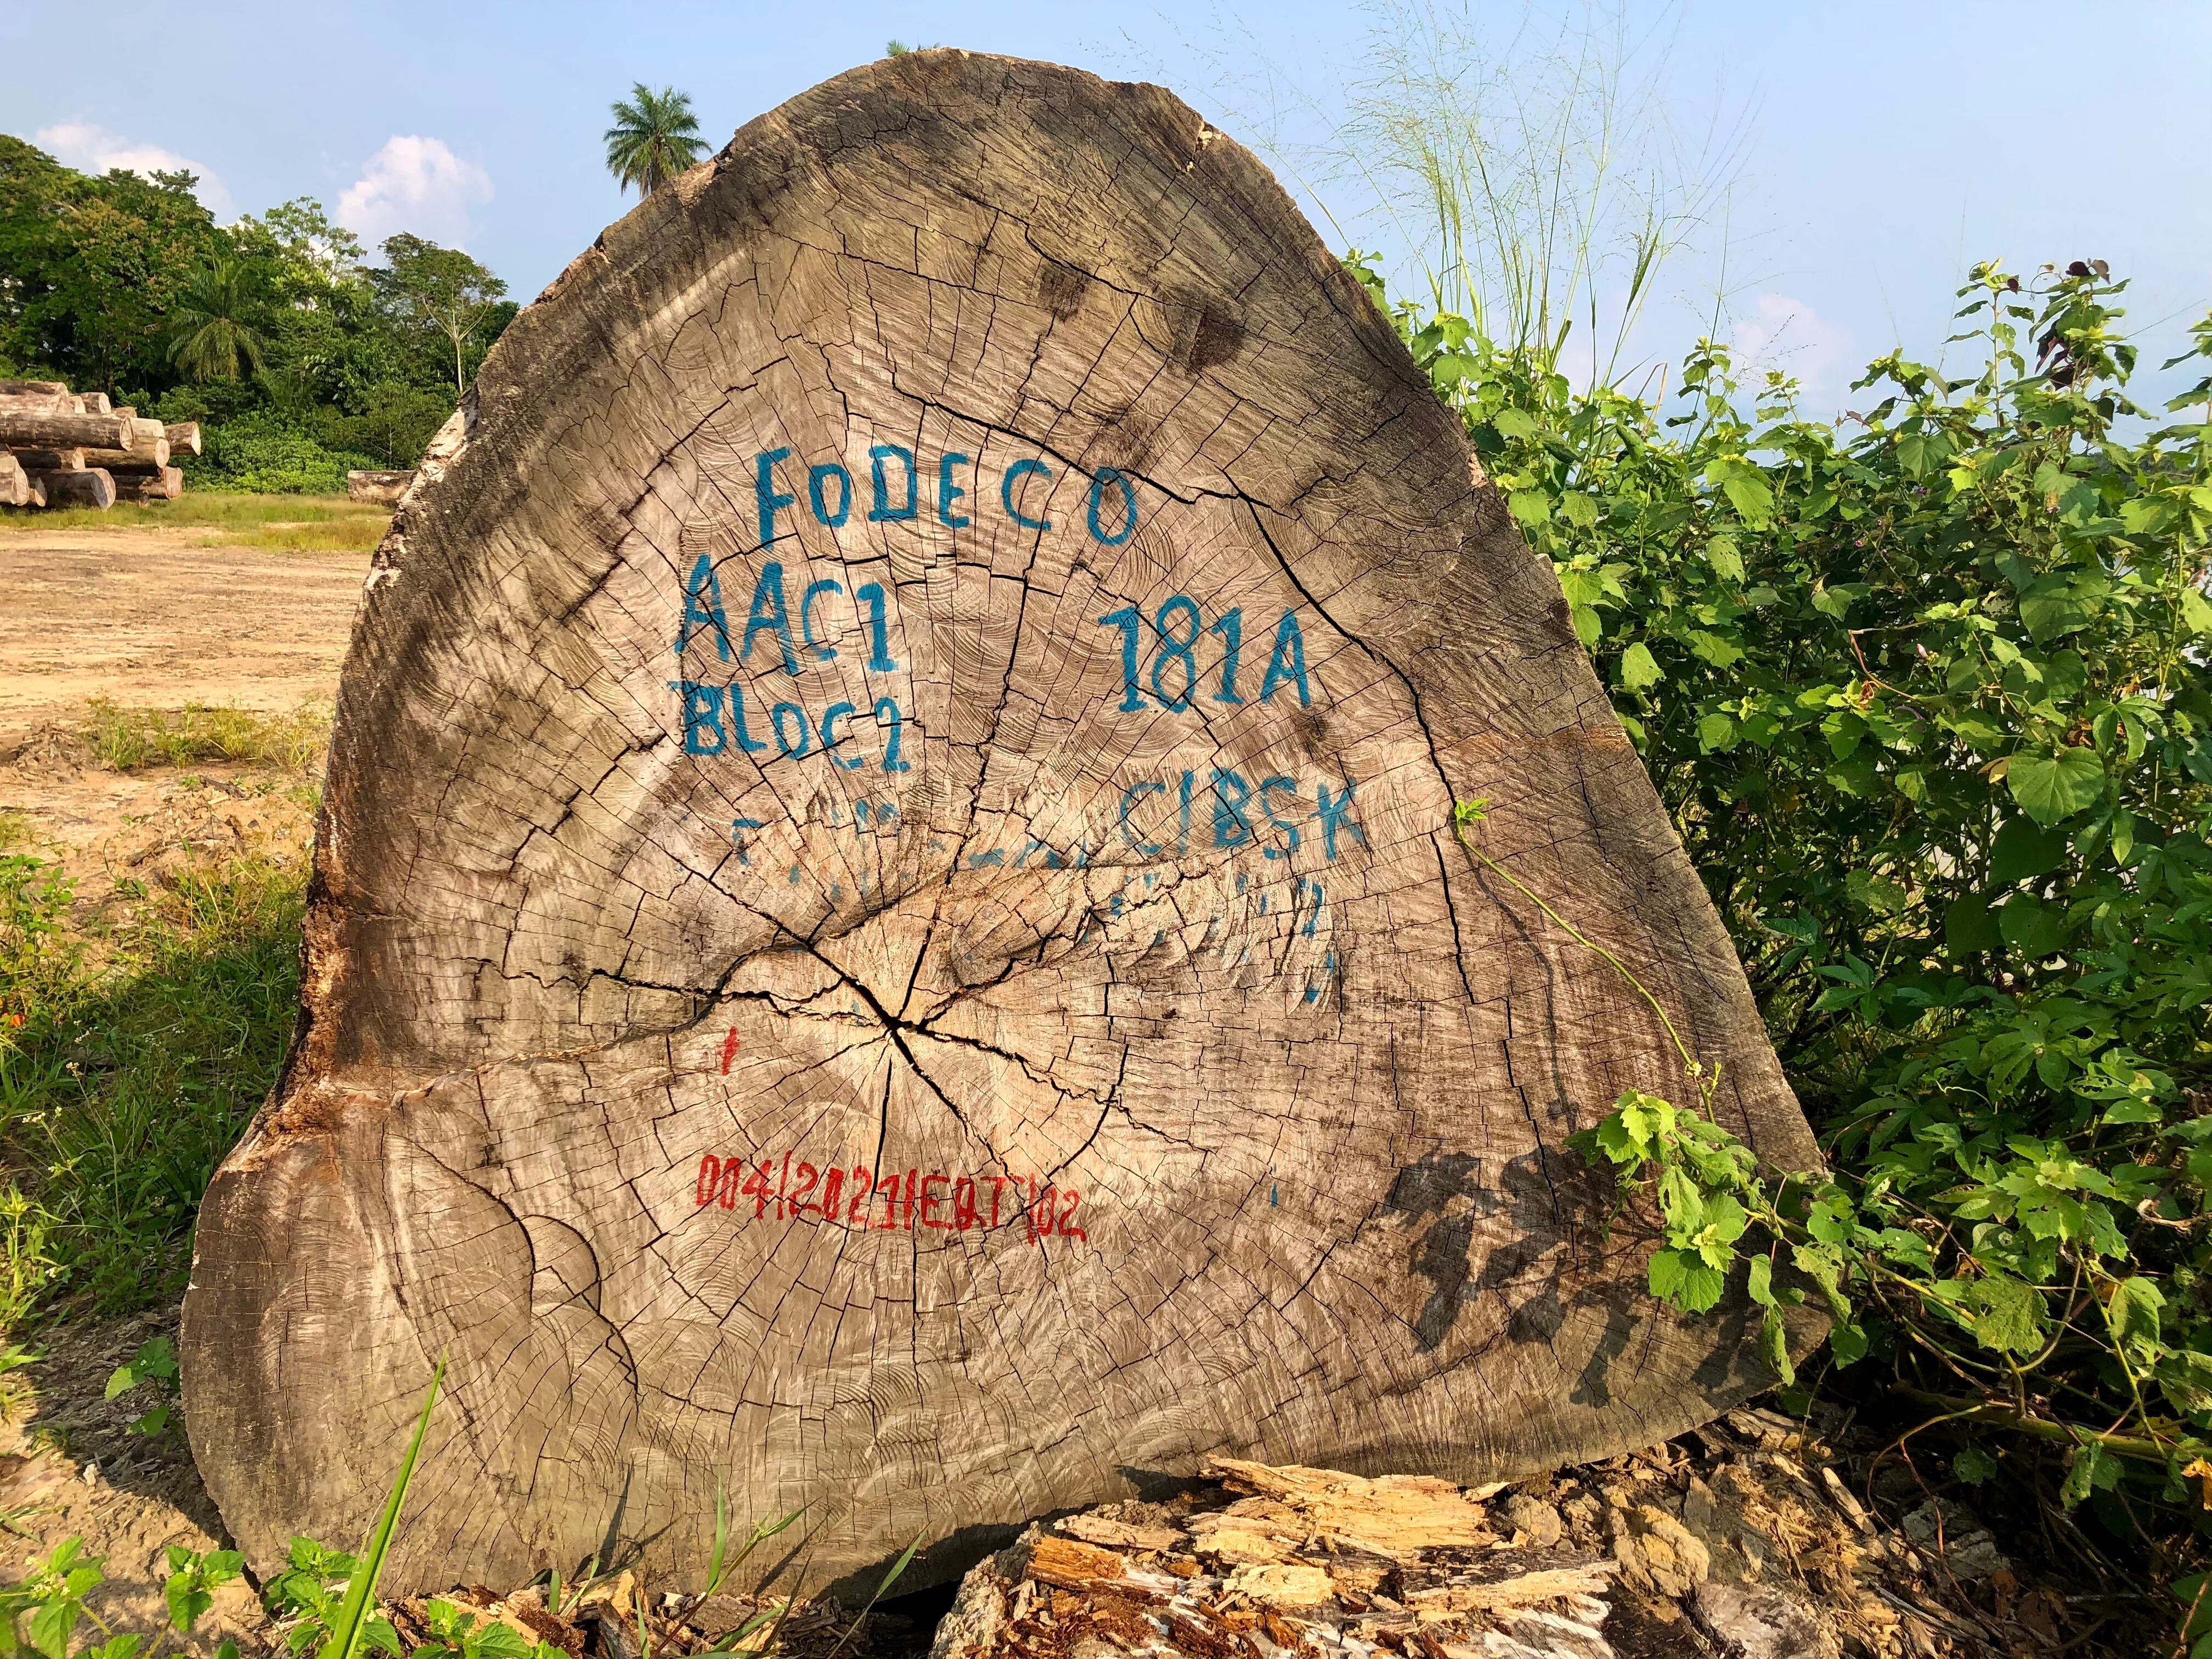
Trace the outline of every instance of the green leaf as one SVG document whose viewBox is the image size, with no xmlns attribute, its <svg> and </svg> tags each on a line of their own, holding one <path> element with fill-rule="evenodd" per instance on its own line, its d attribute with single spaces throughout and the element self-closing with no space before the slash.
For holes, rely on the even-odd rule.
<svg viewBox="0 0 2212 1659">
<path fill-rule="evenodd" d="M 1727 580 L 1740 583 L 1743 580 L 1745 574 L 1742 560 L 1735 543 L 1727 536 L 1715 536 L 1709 540 L 1706 548 L 1706 558 L 1715 573 Z"/>
<path fill-rule="evenodd" d="M 1559 514 L 1571 524 L 1580 528 L 1587 528 L 1595 526 L 1601 519 L 1601 511 L 1597 502 L 1586 494 L 1571 491 L 1562 495 L 1558 501 Z"/>
<path fill-rule="evenodd" d="M 1763 528 L 1771 518 L 1774 502 L 1773 493 L 1769 485 L 1753 471 L 1733 471 L 1723 482 L 1722 487 L 1726 496 L 1746 523 L 1754 528 Z"/>
<path fill-rule="evenodd" d="M 1726 714 L 1714 713 L 1702 716 L 1698 722 L 1697 728 L 1701 751 L 1708 753 L 1732 748 L 1737 739 L 1738 732 L 1735 722 Z"/>
<path fill-rule="evenodd" d="M 1970 895 L 1948 906 L 1944 915 L 1945 944 L 1952 951 L 1961 954 L 1997 950 L 2003 942 L 1996 915 L 1982 897 Z"/>
<path fill-rule="evenodd" d="M 1967 1327 L 1981 1345 L 1996 1352 L 2028 1354 L 2036 1352 L 2043 1343 L 2044 1312 L 2042 1298 L 2033 1286 L 2008 1276 L 1991 1274 L 1966 1285 L 1958 1297 L 1966 1314 Z"/>
<path fill-rule="evenodd" d="M 1537 489 L 1522 489 L 1510 492 L 1508 497 L 1509 510 L 1513 517 L 1522 524 L 1533 528 L 1543 525 L 1550 517 L 1553 500 L 1547 493 Z"/>
<path fill-rule="evenodd" d="M 2160 1314 L 2166 1300 L 2152 1279 L 2136 1275 L 2118 1283 L 2106 1307 L 2106 1318 L 2117 1348 L 2140 1371 L 2154 1365 L 2160 1352 Z"/>
<path fill-rule="evenodd" d="M 1854 870 L 1846 873 L 1845 891 L 1853 902 L 1881 916 L 1894 916 L 1906 908 L 1910 896 L 1905 889 L 1896 882 L 1866 871 Z"/>
<path fill-rule="evenodd" d="M 1954 1475 L 1964 1483 L 1972 1486 L 1981 1485 L 1994 1476 L 1997 1471 L 1996 1461 L 1979 1449 L 1969 1447 L 1960 1451 L 1954 1458 L 1952 1467 Z"/>
<path fill-rule="evenodd" d="M 1541 429 L 1540 424 L 1533 416 L 1522 410 L 1509 407 L 1498 410 L 1490 422 L 1508 439 L 1524 441 L 1537 435 Z"/>
<path fill-rule="evenodd" d="M 2069 1456 L 2066 1477 L 2061 1486 L 2062 1504 L 2070 1510 L 2096 1490 L 2108 1490 L 2117 1485 L 2120 1472 L 2119 1461 L 2096 1440 L 2084 1440 Z"/>
<path fill-rule="evenodd" d="M 1820 1243 L 1841 1247 L 1850 1243 L 1854 1234 L 1855 1218 L 1847 1200 L 1828 1200 L 1814 1204 L 1808 1212 L 1807 1224 L 1808 1232 Z"/>
<path fill-rule="evenodd" d="M 1848 1320 L 1851 1313 L 1850 1303 L 1841 1289 L 1843 1261 L 1839 1252 L 1832 1246 L 1814 1243 L 1792 1246 L 1792 1263 L 1816 1284 L 1831 1311 L 1838 1320 Z"/>
<path fill-rule="evenodd" d="M 1696 1251 L 1668 1248 L 1655 1251 L 1647 1267 L 1647 1280 L 1653 1295 L 1689 1313 L 1706 1311 L 1717 1303 L 1725 1287 L 1725 1273 L 1707 1266 Z"/>
<path fill-rule="evenodd" d="M 1771 1373 L 1785 1387 L 1795 1382 L 1796 1374 L 1789 1355 L 1786 1329 L 1778 1310 L 1769 1306 L 1761 1322 L 1759 1341 L 1760 1358 Z"/>
<path fill-rule="evenodd" d="M 1778 1305 L 1771 1286 L 1771 1259 L 1760 1254 L 1750 1258 L 1747 1286 L 1747 1294 L 1754 1304 L 1771 1309 Z"/>
<path fill-rule="evenodd" d="M 415 1471 L 437 1397 L 445 1367 L 442 1357 L 434 1370 L 416 1426 L 382 1512 L 349 1578 L 343 1602 L 339 1608 L 319 1659 L 356 1659 L 364 1640 L 377 1641 L 371 1623 L 382 1623 L 388 1636 L 391 1626 L 374 1614 L 374 1589 L 395 1535 L 403 1504 Z"/>
<path fill-rule="evenodd" d="M 2212 1356 L 2185 1349 L 2169 1350 L 2157 1365 L 2157 1379 L 2161 1391 L 2176 1409 L 2185 1414 L 2212 1413 Z"/>
<path fill-rule="evenodd" d="M 1942 432 L 1921 432 L 1902 434 L 1897 439 L 1896 450 L 1900 465 L 1913 477 L 1924 477 L 1942 466 L 1952 453 L 1952 445 Z"/>
<path fill-rule="evenodd" d="M 2003 781 L 2019 805 L 2039 823 L 2049 826 L 2094 804 L 2104 793 L 2105 770 L 2093 750 L 2067 746 L 2048 756 L 2022 751 L 2011 757 Z"/>
<path fill-rule="evenodd" d="M 1728 669 L 1744 657 L 1745 653 L 1735 644 L 1707 630 L 1693 630 L 1689 637 L 1693 654 L 1717 668 Z"/>
<path fill-rule="evenodd" d="M 2180 612 L 2184 625 L 2194 634 L 2201 635 L 2212 635 L 2212 601 L 2209 601 L 2203 593 L 2192 586 L 2183 588 L 2180 602 Z"/>
<path fill-rule="evenodd" d="M 1860 1326 L 1848 1321 L 1840 1321 L 1831 1328 L 1829 1344 L 1832 1354 L 1838 1366 L 1849 1366 L 1864 1357 L 1869 1346 L 1867 1332 Z"/>
<path fill-rule="evenodd" d="M 2008 899 L 1997 913 L 2001 933 L 2010 951 L 2024 961 L 2036 961 L 2057 953 L 2065 942 L 2064 910 L 2024 893 Z"/>
<path fill-rule="evenodd" d="M 2013 817 L 2000 830 L 1992 845 L 1990 880 L 2001 886 L 2010 886 L 2060 868 L 2067 860 L 2069 848 L 2068 839 L 2025 817 Z"/>
<path fill-rule="evenodd" d="M 1620 683 L 1627 690 L 1638 692 L 1656 684 L 1665 677 L 1646 644 L 1638 641 L 1628 647 L 1622 656 L 1620 666 Z"/>
<path fill-rule="evenodd" d="M 2084 629 L 2093 618 L 2089 608 L 2071 587 L 2059 587 L 2051 591 L 2024 595 L 2019 601 L 2020 617 L 2038 645 Z"/>
</svg>

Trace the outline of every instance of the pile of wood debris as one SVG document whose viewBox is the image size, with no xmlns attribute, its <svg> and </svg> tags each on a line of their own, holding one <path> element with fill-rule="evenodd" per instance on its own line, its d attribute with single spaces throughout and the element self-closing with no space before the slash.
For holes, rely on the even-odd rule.
<svg viewBox="0 0 2212 1659">
<path fill-rule="evenodd" d="M 1682 1443 L 1504 1487 L 1463 1489 L 1419 1476 L 1376 1478 L 1217 1460 L 1205 1472 L 1218 1482 L 1159 1504 L 1130 1501 L 1037 1526 L 969 1575 L 938 1634 L 931 1659 L 1638 1659 L 1638 1656 L 1719 1656 L 1729 1659 L 1964 1659 L 2045 1651 L 2096 1633 L 2094 1613 L 2049 1588 L 2023 1586 L 1990 1533 L 1955 1504 L 1920 1496 L 1892 1527 L 1854 1495 L 1831 1462 L 1835 1453 L 1808 1426 L 1763 1411 L 1741 1411 Z"/>
</svg>

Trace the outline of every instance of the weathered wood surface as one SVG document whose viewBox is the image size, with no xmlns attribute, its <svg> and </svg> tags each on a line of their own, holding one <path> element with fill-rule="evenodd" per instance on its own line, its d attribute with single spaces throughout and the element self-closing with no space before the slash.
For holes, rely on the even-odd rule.
<svg viewBox="0 0 2212 1659">
<path fill-rule="evenodd" d="M 203 441 L 200 424 L 196 421 L 168 423 L 162 428 L 173 455 L 190 454 L 197 457 L 203 453 Z"/>
<path fill-rule="evenodd" d="M 42 415 L 70 415 L 82 412 L 81 405 L 63 383 L 0 379 L 0 416 L 24 414 Z"/>
<path fill-rule="evenodd" d="M 0 408 L 0 444 L 14 448 L 128 447 L 133 440 L 132 421 L 128 415 L 41 413 L 24 410 Z"/>
<path fill-rule="evenodd" d="M 447 1393 L 387 1583 L 509 1582 L 632 1541 L 658 1570 L 701 1577 L 719 1487 L 744 1523 L 805 1504 L 816 1578 L 864 1571 L 926 1533 L 915 1583 L 963 1566 L 1004 1522 L 1121 1495 L 1218 1455 L 1480 1481 L 1650 1443 L 1764 1384 L 1740 1307 L 1677 1319 L 1645 1297 L 1636 1228 L 1599 1237 L 1605 1199 L 1561 1144 L 1630 1085 L 1680 1090 L 1657 1018 L 1605 967 L 1452 845 L 1453 799 L 1488 798 L 1487 848 L 1641 974 L 1702 1055 L 1726 1063 L 1720 1115 L 1778 1162 L 1816 1158 L 1722 930 L 1573 635 L 1559 594 L 1391 331 L 1258 162 L 1164 91 L 1009 60 L 928 51 L 855 70 L 776 110 L 611 228 L 505 332 L 378 550 L 344 675 L 319 841 L 299 1039 L 270 1105 L 216 1177 L 202 1212 L 183 1336 L 192 1445 L 233 1534 L 264 1565 L 293 1533 L 357 1537 L 380 1501 L 432 1366 L 447 1358 Z"/>
<path fill-rule="evenodd" d="M 86 470 L 88 453 L 112 455 L 118 452 L 110 451 L 89 452 L 79 447 L 60 449 L 18 449 L 6 452 L 13 455 L 16 464 L 27 471 L 75 471 Z"/>
<path fill-rule="evenodd" d="M 1218 1460 L 1201 1471 L 1228 1490 L 1186 1492 L 1167 1504 L 1126 1503 L 1062 1518 L 1030 1532 L 969 1574 L 936 1636 L 930 1659 L 1049 1659 L 1085 1652 L 1169 1659 L 1285 1655 L 1304 1659 L 1360 1659 L 1385 1650 L 1418 1659 L 1611 1659 L 1605 1631 L 1620 1562 L 1559 1545 L 1556 1516 L 1547 1540 L 1534 1541 L 1447 1482 L 1395 1477 L 1372 1481 L 1331 1472 Z"/>
<path fill-rule="evenodd" d="M 116 486 L 111 475 L 101 468 L 70 471 L 27 470 L 27 476 L 43 491 L 43 505 L 52 507 L 82 507 L 106 509 L 112 506 L 116 498 Z"/>
<path fill-rule="evenodd" d="M 167 465 L 170 452 L 166 438 L 157 435 L 150 440 L 140 435 L 128 448 L 111 449 L 85 449 L 79 452 L 87 465 L 105 468 L 157 469 Z"/>
<path fill-rule="evenodd" d="M 416 477 L 415 471 L 353 471 L 347 473 L 347 492 L 349 500 L 362 503 L 397 507 Z"/>
<path fill-rule="evenodd" d="M 10 452 L 0 450 L 0 504 L 19 507 L 31 505 L 31 484 L 27 473 Z"/>
<path fill-rule="evenodd" d="M 182 470 L 173 465 L 156 468 L 112 471 L 118 501 L 142 503 L 177 500 L 182 493 Z"/>
</svg>

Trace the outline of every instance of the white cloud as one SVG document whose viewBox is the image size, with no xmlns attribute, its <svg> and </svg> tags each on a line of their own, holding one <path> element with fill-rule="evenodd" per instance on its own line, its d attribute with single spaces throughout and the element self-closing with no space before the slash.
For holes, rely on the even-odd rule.
<svg viewBox="0 0 2212 1659">
<path fill-rule="evenodd" d="M 67 166 L 97 175 L 118 167 L 149 177 L 156 171 L 188 171 L 199 178 L 195 194 L 217 220 L 226 222 L 235 216 L 234 203 L 220 178 L 208 167 L 160 146 L 134 143 L 92 122 L 67 122 L 36 131 L 33 142 Z"/>
<path fill-rule="evenodd" d="M 1832 378 L 1847 361 L 1852 343 L 1848 332 L 1826 320 L 1802 301 L 1781 294 L 1763 294 L 1753 300 L 1751 314 L 1735 319 L 1732 343 L 1736 369 L 1746 388 L 1753 389 L 1766 370 L 1777 370 L 1800 380 L 1808 403 L 1840 394 Z"/>
<path fill-rule="evenodd" d="M 396 232 L 407 231 L 449 246 L 462 246 L 469 237 L 471 208 L 493 197 L 491 179 L 484 170 L 456 156 L 442 140 L 430 137 L 395 135 L 368 161 L 362 177 L 341 194 L 334 217 L 372 246 Z"/>
</svg>

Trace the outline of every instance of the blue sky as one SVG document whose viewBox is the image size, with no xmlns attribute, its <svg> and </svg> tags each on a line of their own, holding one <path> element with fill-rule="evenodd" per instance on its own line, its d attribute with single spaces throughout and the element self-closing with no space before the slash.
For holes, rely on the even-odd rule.
<svg viewBox="0 0 2212 1659">
<path fill-rule="evenodd" d="M 52 52 L 47 14 L 20 5 L 0 15 L 0 60 L 39 65 L 0 92 L 0 125 L 81 166 L 191 164 L 219 214 L 313 194 L 373 238 L 402 228 L 468 246 L 527 298 L 627 206 L 602 166 L 608 103 L 639 79 L 688 89 L 715 145 L 745 120 L 901 38 L 1050 59 L 1165 82 L 1240 138 L 1261 137 L 1249 75 L 1273 77 L 1276 136 L 1292 144 L 1323 136 L 1310 108 L 1329 108 L 1361 58 L 1371 13 L 1303 0 L 1170 8 L 1011 4 L 666 4 L 622 9 L 542 0 L 526 5 L 203 3 L 181 22 L 173 6 L 112 0 L 98 33 L 146 48 Z M 1724 289 L 1721 332 L 1805 378 L 1815 400 L 1836 407 L 1853 366 L 1895 345 L 1939 353 L 1957 280 L 1977 258 L 2001 257 L 2017 270 L 2045 260 L 2099 256 L 2136 280 L 2130 314 L 2151 357 L 2172 355 L 2189 320 L 2212 305 L 2212 5 L 2141 0 L 2098 5 L 1945 0 L 1784 6 L 1768 0 L 1625 1 L 1629 31 L 1665 88 L 1668 118 L 1684 132 L 1718 121 L 1745 141 L 1726 212 L 1669 270 L 1635 345 L 1668 356 L 1706 327 Z M 1507 33 L 1524 7 L 1474 7 Z"/>
</svg>

